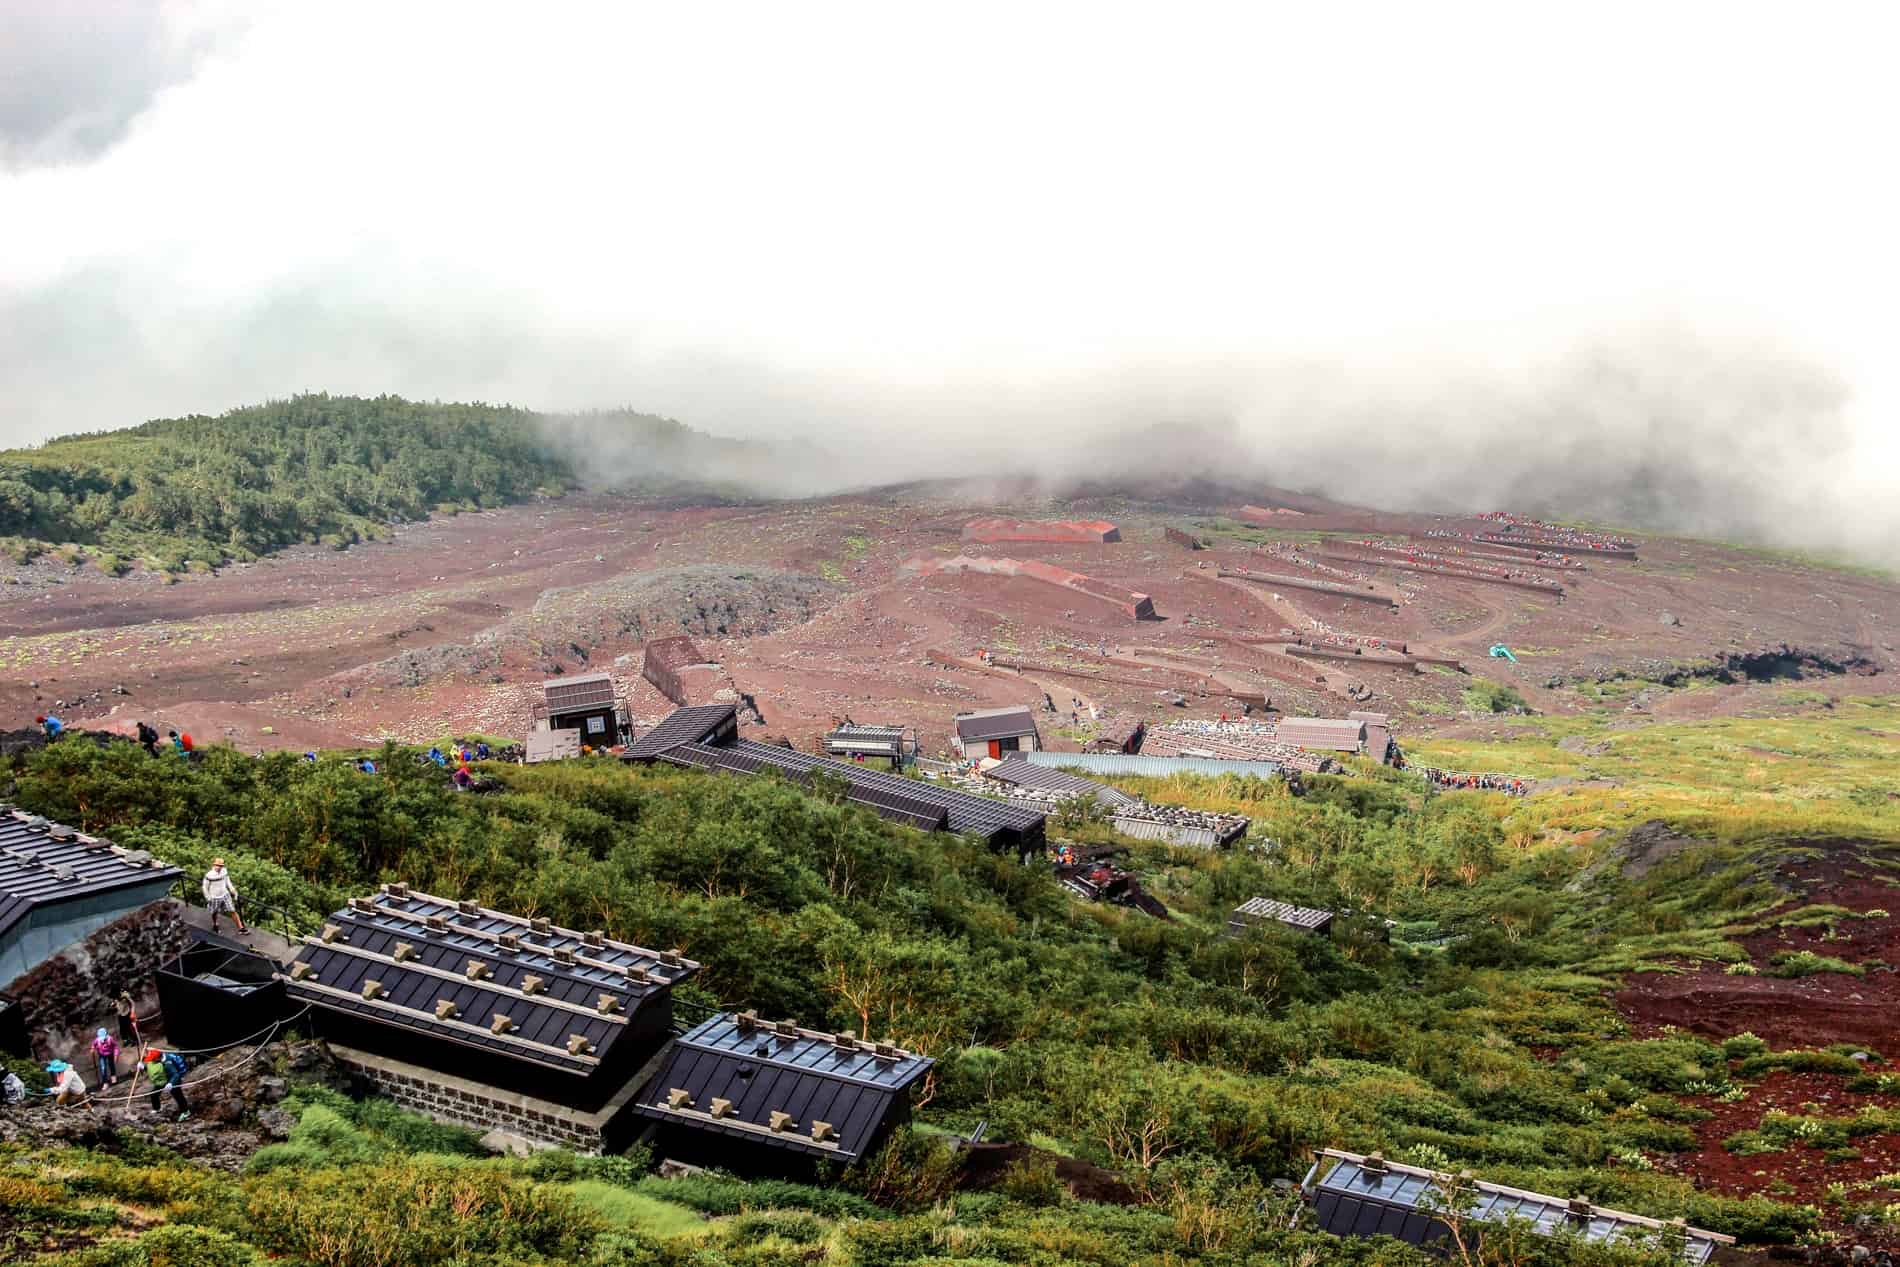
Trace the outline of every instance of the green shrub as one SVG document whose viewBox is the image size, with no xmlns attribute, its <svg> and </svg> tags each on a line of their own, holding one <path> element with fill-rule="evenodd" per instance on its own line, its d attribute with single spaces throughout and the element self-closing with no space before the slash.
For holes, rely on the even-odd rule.
<svg viewBox="0 0 1900 1267">
<path fill-rule="evenodd" d="M 879 1206 L 849 1192 L 780 1180 L 744 1180 L 713 1174 L 701 1174 L 669 1179 L 647 1176 L 632 1186 L 637 1193 L 694 1209 L 711 1216 L 728 1216 L 750 1211 L 773 1210 L 801 1210 L 832 1219 L 885 1217 Z"/>
<path fill-rule="evenodd" d="M 1837 973 L 1864 976 L 1867 969 L 1861 965 L 1826 956 L 1807 950 L 1778 952 L 1770 961 L 1769 975 L 1784 978 L 1795 978 L 1822 973 Z"/>
<path fill-rule="evenodd" d="M 1768 1042 L 1747 1031 L 1724 1040 L 1721 1045 L 1723 1057 L 1728 1060 L 1739 1060 L 1761 1055 L 1768 1051 Z"/>
</svg>

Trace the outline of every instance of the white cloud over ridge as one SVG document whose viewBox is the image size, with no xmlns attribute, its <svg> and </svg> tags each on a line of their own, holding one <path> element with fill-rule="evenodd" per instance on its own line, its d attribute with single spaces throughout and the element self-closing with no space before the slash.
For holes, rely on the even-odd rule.
<svg viewBox="0 0 1900 1267">
<path fill-rule="evenodd" d="M 627 404 L 735 435 L 816 434 L 880 474 L 1031 462 L 1039 469 L 1084 468 L 1060 437 L 1173 422 L 1220 427 L 1285 481 L 1441 506 L 1522 497 L 1873 553 L 1900 547 L 1900 483 L 1888 314 L 1900 277 L 1891 227 L 1900 216 L 1882 122 L 1900 111 L 1884 61 L 1892 19 L 1879 7 L 1449 5 L 656 6 L 330 5 L 254 10 L 89 159 L 0 169 L 0 437 L 16 443 L 310 390 L 515 401 L 551 409 Z M 201 6 L 164 9 L 165 39 L 232 24 Z"/>
</svg>

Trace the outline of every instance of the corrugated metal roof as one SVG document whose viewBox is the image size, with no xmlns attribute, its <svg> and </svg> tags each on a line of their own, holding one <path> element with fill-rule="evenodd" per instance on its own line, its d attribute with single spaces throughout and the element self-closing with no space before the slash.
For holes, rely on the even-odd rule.
<svg viewBox="0 0 1900 1267">
<path fill-rule="evenodd" d="M 736 736 L 736 706 L 729 704 L 689 706 L 677 709 L 647 732 L 637 737 L 624 751 L 624 757 L 631 760 L 651 759 L 671 748 L 690 743 L 719 742 L 724 731 Z"/>
<path fill-rule="evenodd" d="M 932 1066 L 932 1059 L 887 1046 L 881 1058 L 873 1045 L 811 1031 L 722 1013 L 677 1039 L 660 1071 L 636 1096 L 635 1107 L 645 1117 L 813 1155 L 854 1161 L 874 1139 L 911 1084 Z M 830 1136 L 821 1139 L 817 1123 L 830 1127 Z"/>
<path fill-rule="evenodd" d="M 1302 747 L 1322 747 L 1340 751 L 1358 751 L 1364 740 L 1365 722 L 1348 719 L 1286 718 L 1277 723 L 1274 734 L 1275 741 Z"/>
<path fill-rule="evenodd" d="M 1447 1192 L 1460 1181 L 1447 1174 L 1327 1148 L 1306 1185 L 1324 1229 L 1343 1234 L 1390 1234 L 1420 1245 L 1432 1236 L 1431 1224 L 1442 1216 Z M 1591 1242 L 1629 1241 L 1656 1244 L 1671 1231 L 1671 1225 L 1648 1217 L 1470 1179 L 1465 1185 L 1472 1195 L 1467 1217 L 1480 1222 L 1528 1221 L 1540 1235 L 1551 1235 L 1567 1227 Z M 1672 1230 L 1683 1238 L 1682 1260 L 1696 1266 L 1707 1262 L 1719 1245 L 1734 1244 L 1734 1238 L 1677 1223 Z"/>
<path fill-rule="evenodd" d="M 592 1071 L 636 1012 L 700 970 L 695 961 L 389 885 L 381 892 L 331 915 L 332 939 L 306 938 L 285 978 L 288 994 L 317 1006 L 570 1072 Z M 507 1016 L 514 1026 L 502 1033 L 490 1027 L 496 1014 Z M 574 1035 L 586 1041 L 583 1051 L 569 1050 Z M 365 997 L 366 982 L 380 983 L 375 997 Z M 436 1013 L 443 1001 L 454 1006 L 450 1016 Z M 612 1010 L 601 1009 L 602 996 L 612 999 Z M 482 972 L 469 976 L 470 964 L 481 964 Z"/>
<path fill-rule="evenodd" d="M 8 805 L 0 805 L 0 937 L 35 909 L 114 891 L 173 881 L 183 873 L 142 851 L 124 850 L 110 842 L 31 815 Z"/>
<path fill-rule="evenodd" d="M 1136 799 L 1111 787 L 1058 768 L 1038 765 L 1025 761 L 1020 753 L 982 770 L 983 776 L 1005 784 L 1076 796 L 1090 796 L 1112 805 L 1132 805 Z"/>
<path fill-rule="evenodd" d="M 561 714 L 615 707 L 619 700 L 612 677 L 605 673 L 558 678 L 545 681 L 543 687 L 546 707 L 550 714 Z"/>
<path fill-rule="evenodd" d="M 1016 737 L 1037 733 L 1034 719 L 1029 707 L 1019 706 L 958 714 L 955 721 L 958 737 L 967 742 L 986 742 L 993 739 Z"/>
<path fill-rule="evenodd" d="M 1244 902 L 1232 912 L 1233 919 L 1245 922 L 1275 922 L 1306 930 L 1316 930 L 1329 924 L 1334 918 L 1334 912 L 1318 908 L 1307 908 L 1276 900 L 1257 897 Z"/>
<path fill-rule="evenodd" d="M 1104 776 L 1168 777 L 1177 774 L 1218 775 L 1233 774 L 1266 778 L 1278 775 L 1282 769 L 1278 763 L 1264 760 L 1248 761 L 1185 757 L 1171 757 L 1116 753 L 1075 753 L 1038 750 L 1017 755 L 1033 765 L 1058 768 L 1069 767 Z"/>
</svg>

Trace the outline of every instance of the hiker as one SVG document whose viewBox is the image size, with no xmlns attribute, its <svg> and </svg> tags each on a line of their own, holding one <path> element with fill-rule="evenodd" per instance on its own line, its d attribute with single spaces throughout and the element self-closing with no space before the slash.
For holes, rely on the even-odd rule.
<svg viewBox="0 0 1900 1267">
<path fill-rule="evenodd" d="M 90 1093 L 78 1071 L 65 1061 L 56 1059 L 46 1065 L 46 1072 L 53 1076 L 52 1092 L 56 1094 L 56 1104 L 63 1106 L 76 1102 L 80 1108 L 90 1107 Z"/>
<path fill-rule="evenodd" d="M 138 1041 L 138 1025 L 134 1001 L 129 992 L 121 990 L 115 1002 L 117 1016 L 118 1040 L 122 1047 L 136 1048 Z"/>
<path fill-rule="evenodd" d="M 99 1027 L 91 1044 L 91 1049 L 94 1055 L 101 1088 L 117 1084 L 117 1061 L 121 1052 L 120 1045 L 104 1027 Z"/>
<path fill-rule="evenodd" d="M 42 726 L 49 743 L 58 739 L 63 732 L 64 726 L 60 719 L 51 715 L 41 715 L 36 717 L 36 723 Z"/>
<path fill-rule="evenodd" d="M 137 741 L 149 756 L 157 757 L 158 732 L 146 722 L 141 721 L 137 723 Z"/>
<path fill-rule="evenodd" d="M 6 1070 L 0 1080 L 0 1103 L 9 1106 L 22 1104 L 26 1096 L 26 1088 L 24 1082 L 10 1070 Z"/>
<path fill-rule="evenodd" d="M 371 760 L 366 758 L 359 761 L 358 766 L 359 771 L 368 774 L 373 774 L 377 773 L 375 763 Z"/>
<path fill-rule="evenodd" d="M 457 790 L 467 791 L 472 787 L 473 779 L 472 773 L 467 765 L 462 765 L 457 768 L 452 777 L 453 784 Z"/>
<path fill-rule="evenodd" d="M 216 857 L 203 877 L 202 890 L 210 912 L 211 930 L 214 935 L 218 932 L 218 918 L 220 913 L 228 913 L 241 936 L 249 937 L 249 932 L 237 911 L 238 893 L 221 857 Z"/>
<path fill-rule="evenodd" d="M 148 1048 L 144 1054 L 145 1072 L 152 1085 L 150 1100 L 152 1113 L 156 1114 L 162 1111 L 161 1092 L 169 1090 L 179 1111 L 177 1120 L 184 1121 L 190 1116 L 190 1107 L 182 1090 L 183 1080 L 187 1067 L 184 1057 L 176 1052 L 162 1053 L 156 1048 Z"/>
<path fill-rule="evenodd" d="M 183 755 L 187 750 L 177 730 L 168 730 L 168 741 L 174 752 Z"/>
<path fill-rule="evenodd" d="M 443 768 L 447 768 L 447 760 L 439 747 L 432 747 L 427 754 L 427 759 L 439 767 Z"/>
<path fill-rule="evenodd" d="M 489 760 L 491 756 L 489 745 L 484 741 L 478 741 L 475 751 L 477 759 L 484 761 Z"/>
</svg>

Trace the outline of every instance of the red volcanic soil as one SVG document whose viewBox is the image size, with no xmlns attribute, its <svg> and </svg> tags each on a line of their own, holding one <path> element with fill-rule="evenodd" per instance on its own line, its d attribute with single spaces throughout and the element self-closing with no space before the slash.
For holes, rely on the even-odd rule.
<svg viewBox="0 0 1900 1267">
<path fill-rule="evenodd" d="M 1900 922 L 1891 916 L 1840 919 L 1829 926 L 1770 928 L 1738 938 L 1764 975 L 1777 953 L 1806 950 L 1867 967 L 1865 976 L 1826 972 L 1796 979 L 1735 975 L 1707 966 L 1682 974 L 1633 974 L 1615 1002 L 1638 1034 L 1651 1037 L 1669 1026 L 1718 1039 L 1749 1031 L 1778 1049 L 1823 1048 L 1843 1042 L 1867 1047 L 1869 1073 L 1889 1072 L 1900 1055 L 1900 973 L 1888 965 L 1900 966 Z M 1900 1227 L 1844 1226 L 1837 1209 L 1820 1201 L 1829 1184 L 1851 1184 L 1900 1171 L 1900 1135 L 1865 1136 L 1852 1141 L 1860 1158 L 1829 1161 L 1822 1149 L 1797 1147 L 1741 1157 L 1722 1148 L 1722 1141 L 1740 1131 L 1756 1128 L 1770 1110 L 1827 1117 L 1851 1116 L 1865 1105 L 1900 1108 L 1900 1095 L 1851 1092 L 1841 1075 L 1776 1071 L 1749 1088 L 1748 1098 L 1728 1104 L 1708 1095 L 1685 1099 L 1715 1116 L 1696 1125 L 1697 1152 L 1653 1156 L 1656 1168 L 1683 1175 L 1706 1189 L 1733 1196 L 1759 1194 L 1820 1205 L 1830 1230 L 1868 1247 L 1900 1247 Z M 1775 882 L 1792 894 L 1789 900 L 1754 922 L 1763 924 L 1812 904 L 1833 904 L 1855 912 L 1900 909 L 1900 873 L 1883 869 L 1874 859 L 1900 863 L 1900 851 L 1859 842 L 1803 842 L 1810 855 L 1783 863 L 1774 871 Z M 1855 1201 L 1884 1201 L 1883 1190 L 1852 1193 Z"/>
<path fill-rule="evenodd" d="M 580 496 L 404 526 L 390 540 L 337 551 L 307 547 L 171 585 L 150 574 L 113 578 L 47 561 L 1 572 L 0 723 L 55 708 L 69 723 L 123 725 L 141 719 L 251 746 L 327 746 L 388 736 L 417 741 L 451 732 L 526 733 L 539 681 L 558 672 L 613 671 L 643 718 L 668 707 L 637 675 L 645 641 L 687 634 L 760 704 L 768 728 L 804 746 L 840 715 L 917 725 L 926 750 L 941 747 L 957 709 L 1053 699 L 1060 716 L 1043 716 L 1052 746 L 1073 748 L 1087 732 L 1066 725 L 1076 701 L 1154 720 L 1238 711 L 1223 689 L 1263 689 L 1282 713 L 1336 715 L 1365 706 L 1394 714 L 1401 736 L 1456 719 L 1465 676 L 1342 661 L 1288 677 L 1268 642 L 1282 630 L 1372 636 L 1459 659 L 1472 671 L 1517 686 L 1537 709 L 1562 713 L 1585 705 L 1575 691 L 1545 685 L 1555 677 L 1790 644 L 1891 665 L 1890 630 L 1900 623 L 1900 586 L 1692 543 L 1648 538 L 1638 563 L 1600 559 L 1565 577 L 1567 601 L 1453 578 L 1363 569 L 1403 599 L 1397 612 L 1314 593 L 1219 580 L 1219 569 L 1292 571 L 1301 565 L 1254 549 L 1275 533 L 1233 529 L 1220 507 L 1287 498 L 1263 490 L 1203 504 L 1113 496 L 999 503 L 944 489 L 909 489 L 801 502 L 696 507 L 609 495 Z M 1157 619 L 1136 624 L 1106 601 L 1022 578 L 906 573 L 905 560 L 957 555 L 965 523 L 992 516 L 1113 521 L 1124 539 L 1114 543 L 1013 542 L 1008 553 L 1152 597 Z M 1474 530 L 1479 524 L 1300 502 L 1308 514 L 1276 517 L 1284 535 Z M 1168 665 L 1192 665 L 1223 686 L 1185 691 Z M 979 647 L 1036 667 L 1012 674 L 976 662 Z M 1170 524 L 1212 540 L 1196 552 L 1164 539 Z M 1830 680 L 1838 689 L 1875 689 L 1884 675 Z M 1484 657 L 1494 641 L 1512 644 L 1521 664 Z"/>
<path fill-rule="evenodd" d="M 1778 1048 L 1823 1046 L 1841 1042 L 1864 1043 L 1900 1059 L 1900 920 L 1890 917 L 1839 920 L 1830 926 L 1768 928 L 1738 939 L 1748 950 L 1760 975 L 1729 975 L 1722 966 L 1704 964 L 1682 974 L 1634 973 L 1618 996 L 1618 1006 L 1639 1034 L 1654 1034 L 1665 1025 L 1718 1038 L 1749 1030 Z M 1755 922 L 1768 922 L 1810 904 L 1834 904 L 1853 911 L 1900 911 L 1900 873 L 1885 871 L 1868 860 L 1867 847 L 1853 842 L 1820 842 L 1807 845 L 1820 856 L 1784 863 L 1774 879 L 1796 896 Z M 1767 975 L 1775 954 L 1801 950 L 1866 966 L 1865 976 L 1824 972 L 1788 980 Z"/>
<path fill-rule="evenodd" d="M 1757 1195 L 1822 1206 L 1824 1224 L 1850 1241 L 1874 1247 L 1900 1248 L 1900 1226 L 1852 1227 L 1819 1198 L 1832 1183 L 1852 1185 L 1900 1171 L 1900 1135 L 1861 1136 L 1851 1143 L 1860 1156 L 1829 1161 L 1826 1150 L 1798 1145 L 1774 1152 L 1739 1155 L 1724 1149 L 1723 1141 L 1736 1133 L 1757 1128 L 1768 1112 L 1831 1117 L 1852 1117 L 1865 1105 L 1890 1110 L 1900 1104 L 1900 1095 L 1855 1093 L 1846 1089 L 1850 1080 L 1839 1076 L 1776 1071 L 1751 1088 L 1747 1099 L 1726 1104 L 1709 1096 L 1684 1097 L 1684 1102 L 1713 1113 L 1713 1117 L 1694 1125 L 1699 1147 L 1695 1153 L 1652 1155 L 1655 1170 L 1685 1177 L 1704 1190 L 1732 1198 Z M 1880 1202 L 1900 1196 L 1887 1188 L 1852 1193 L 1855 1202 Z"/>
</svg>

